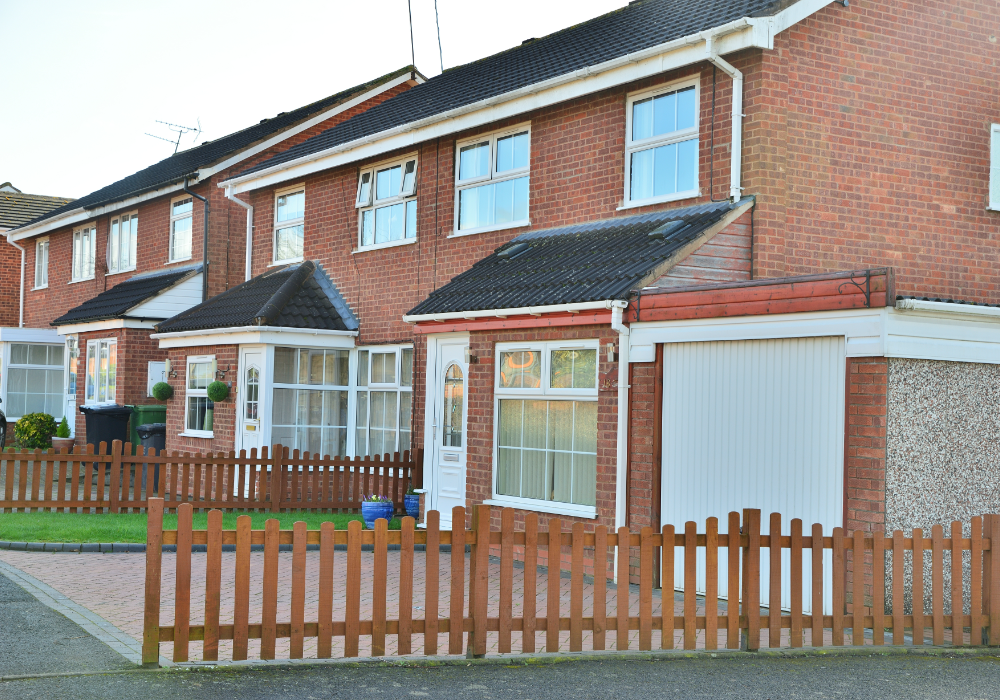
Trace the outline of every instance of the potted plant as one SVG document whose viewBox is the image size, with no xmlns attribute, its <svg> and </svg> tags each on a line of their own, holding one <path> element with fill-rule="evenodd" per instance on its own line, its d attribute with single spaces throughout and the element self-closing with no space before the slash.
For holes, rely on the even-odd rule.
<svg viewBox="0 0 1000 700">
<path fill-rule="evenodd" d="M 392 502 L 388 497 L 376 494 L 363 495 L 361 512 L 366 528 L 370 529 L 374 529 L 376 519 L 383 518 L 388 521 L 392 518 L 394 511 L 394 506 Z"/>
<path fill-rule="evenodd" d="M 64 415 L 56 430 L 55 435 L 52 439 L 52 445 L 57 451 L 64 448 L 72 449 L 74 445 L 74 438 L 70 437 L 70 430 L 67 419 Z"/>
<path fill-rule="evenodd" d="M 413 487 L 409 487 L 404 497 L 404 506 L 406 515 L 412 517 L 416 520 L 419 520 L 420 509 L 419 504 L 420 500 L 420 496 Z"/>
</svg>

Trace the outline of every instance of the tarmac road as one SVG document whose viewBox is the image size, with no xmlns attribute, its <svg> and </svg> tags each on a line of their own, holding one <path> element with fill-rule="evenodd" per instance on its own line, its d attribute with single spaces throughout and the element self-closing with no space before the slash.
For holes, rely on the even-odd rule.
<svg viewBox="0 0 1000 700">
<path fill-rule="evenodd" d="M 855 698 L 961 700 L 1000 699 L 1000 658 L 901 655 L 849 656 L 780 658 L 740 656 L 714 659 L 706 656 L 649 661 L 643 660 L 595 659 L 525 666 L 485 665 L 427 667 L 347 666 L 343 665 L 230 670 L 141 672 L 62 678 L 45 678 L 0 682 L 0 699 L 64 698 L 134 700 L 161 698 L 254 700 L 261 698 L 308 700 L 331 698 L 356 700 L 433 698 L 547 700 L 587 698 L 723 698 L 755 699 L 818 698 L 851 699 Z"/>
</svg>

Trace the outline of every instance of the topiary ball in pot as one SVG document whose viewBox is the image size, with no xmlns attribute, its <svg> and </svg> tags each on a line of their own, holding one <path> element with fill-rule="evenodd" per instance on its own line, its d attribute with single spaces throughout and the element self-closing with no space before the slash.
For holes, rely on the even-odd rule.
<svg viewBox="0 0 1000 700">
<path fill-rule="evenodd" d="M 157 382 L 152 388 L 153 397 L 158 400 L 165 401 L 172 397 L 173 393 L 173 389 L 171 385 L 165 382 Z"/>
<path fill-rule="evenodd" d="M 223 401 L 229 396 L 229 388 L 227 384 L 221 381 L 212 381 L 207 388 L 207 397 L 214 403 Z"/>
<path fill-rule="evenodd" d="M 56 433 L 57 427 L 55 420 L 51 415 L 44 413 L 30 413 L 21 417 L 14 426 L 15 435 L 17 442 L 22 448 L 35 449 L 43 449 L 51 447 L 51 438 Z"/>
</svg>

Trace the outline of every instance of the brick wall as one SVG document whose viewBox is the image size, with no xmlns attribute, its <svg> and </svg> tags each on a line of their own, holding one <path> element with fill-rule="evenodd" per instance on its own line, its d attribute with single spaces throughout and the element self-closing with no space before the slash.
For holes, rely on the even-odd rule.
<svg viewBox="0 0 1000 700">
<path fill-rule="evenodd" d="M 19 319 L 19 296 L 21 252 L 5 241 L 0 246 L 0 326 L 17 326 Z M 28 279 L 28 271 L 26 270 L 26 282 Z"/>
<path fill-rule="evenodd" d="M 174 390 L 173 396 L 167 401 L 167 415 L 166 450 L 202 453 L 233 450 L 235 446 L 235 428 L 236 394 L 235 387 L 230 386 L 230 395 L 225 401 L 214 403 L 213 438 L 192 437 L 179 435 L 185 431 L 186 400 L 185 395 L 187 360 L 188 356 L 214 355 L 219 367 L 238 366 L 238 345 L 213 345 L 196 347 L 170 349 L 167 354 L 171 364 L 171 373 L 176 372 L 176 377 L 168 376 L 167 381 Z M 226 382 L 235 381 L 237 373 L 226 375 Z"/>
</svg>

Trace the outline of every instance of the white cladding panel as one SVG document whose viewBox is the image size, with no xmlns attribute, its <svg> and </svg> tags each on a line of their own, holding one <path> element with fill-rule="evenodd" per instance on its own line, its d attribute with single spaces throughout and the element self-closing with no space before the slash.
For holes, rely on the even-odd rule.
<svg viewBox="0 0 1000 700">
<path fill-rule="evenodd" d="M 128 315 L 132 317 L 145 318 L 170 318 L 202 302 L 202 275 L 199 273 L 181 282 L 128 311 Z"/>
<path fill-rule="evenodd" d="M 843 521 L 843 469 L 846 357 L 844 336 L 664 344 L 664 360 L 662 460 L 662 524 L 672 524 L 682 533 L 686 521 L 697 521 L 699 532 L 704 532 L 706 518 L 718 517 L 720 531 L 726 532 L 729 511 L 760 508 L 763 534 L 767 534 L 770 512 L 782 513 L 782 534 L 790 534 L 790 520 L 801 517 L 805 536 L 811 534 L 811 524 L 822 523 L 826 535 Z M 761 569 L 761 603 L 767 605 L 767 551 L 763 551 Z M 810 598 L 810 556 L 805 554 L 803 582 L 807 606 Z M 783 557 L 783 607 L 788 607 L 790 596 L 787 578 L 788 552 Z M 704 591 L 704 550 L 699 552 L 698 592 Z M 683 550 L 678 550 L 676 586 L 683 585 Z M 725 571 L 726 551 L 720 552 L 720 570 Z M 724 575 L 719 584 L 720 595 L 727 595 Z M 830 561 L 823 568 L 829 579 Z"/>
</svg>

